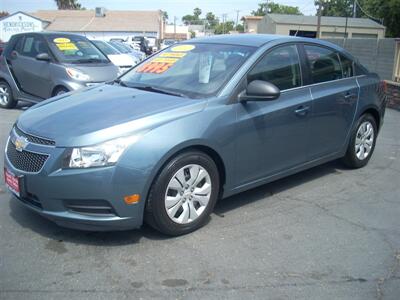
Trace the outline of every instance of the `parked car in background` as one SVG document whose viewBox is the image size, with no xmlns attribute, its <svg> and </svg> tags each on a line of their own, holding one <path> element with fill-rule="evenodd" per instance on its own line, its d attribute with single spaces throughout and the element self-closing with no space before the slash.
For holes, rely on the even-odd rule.
<svg viewBox="0 0 400 300">
<path fill-rule="evenodd" d="M 130 55 L 122 53 L 115 48 L 109 43 L 104 41 L 96 40 L 92 40 L 92 41 L 98 49 L 102 51 L 111 61 L 111 62 L 119 68 L 119 75 L 125 72 L 131 68 L 133 66 L 140 62 L 140 59 Z"/>
<path fill-rule="evenodd" d="M 340 157 L 349 168 L 360 168 L 367 164 L 372 155 L 385 112 L 384 86 L 376 74 L 371 73 L 346 51 L 335 45 L 321 40 L 273 35 L 245 35 L 218 36 L 191 40 L 164 50 L 141 63 L 113 82 L 38 104 L 20 115 L 8 138 L 4 165 L 7 185 L 17 199 L 36 212 L 63 226 L 87 230 L 119 230 L 141 227 L 143 220 L 161 232 L 171 235 L 190 233 L 206 223 L 218 198 L 227 197 Z"/>
<path fill-rule="evenodd" d="M 164 49 L 176 43 L 177 43 L 177 41 L 173 39 L 164 39 L 161 43 L 160 45 L 161 49 Z"/>
<path fill-rule="evenodd" d="M 126 43 L 130 45 L 133 49 L 138 50 L 146 54 L 146 55 L 150 55 L 152 54 L 152 50 L 147 39 L 145 37 L 141 36 L 137 36 L 133 37 L 129 37 Z"/>
<path fill-rule="evenodd" d="M 140 61 L 146 58 L 146 54 L 140 51 L 134 49 L 129 46 L 128 44 L 120 42 L 114 41 L 110 41 L 109 43 L 118 50 L 122 53 L 130 55 L 137 59 L 141 60 Z"/>
<path fill-rule="evenodd" d="M 7 45 L 2 56 L 0 56 L 0 90 L 2 94 L 0 98 L 0 108 L 14 108 L 19 100 L 34 102 L 38 102 L 50 97 L 96 84 L 115 79 L 119 70 L 100 50 L 86 38 L 79 35 L 64 33 L 28 33 L 13 35 Z"/>
<path fill-rule="evenodd" d="M 158 41 L 156 37 L 146 37 L 144 38 L 148 41 L 148 45 L 152 52 L 153 53 L 157 52 L 159 49 Z"/>
</svg>

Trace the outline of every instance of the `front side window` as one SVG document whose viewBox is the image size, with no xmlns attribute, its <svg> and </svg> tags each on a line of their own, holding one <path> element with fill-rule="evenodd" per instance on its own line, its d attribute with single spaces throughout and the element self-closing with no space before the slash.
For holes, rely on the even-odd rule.
<svg viewBox="0 0 400 300">
<path fill-rule="evenodd" d="M 248 83 L 255 80 L 261 80 L 269 82 L 277 86 L 281 90 L 285 90 L 301 86 L 301 75 L 299 58 L 296 45 L 289 45 L 287 46 L 282 46 L 267 53 L 255 66 L 249 73 L 247 79 Z"/>
<path fill-rule="evenodd" d="M 20 51 L 21 55 L 30 57 L 34 58 L 39 54 L 44 53 L 48 53 L 48 50 L 45 41 L 39 37 L 31 36 L 27 36 L 24 40 L 24 42 Z"/>
<path fill-rule="evenodd" d="M 183 44 L 172 47 L 160 52 L 137 66 L 120 78 L 124 85 L 135 87 L 150 87 L 177 92 L 193 98 L 199 98 L 213 96 L 220 90 L 239 68 L 255 50 L 257 48 L 245 46 L 218 44 Z"/>
<path fill-rule="evenodd" d="M 46 35 L 50 46 L 54 53 L 61 62 L 66 63 L 73 63 L 71 64 L 80 63 L 107 63 L 109 62 L 105 55 L 93 44 L 87 39 L 85 37 L 68 35 L 56 34 Z"/>
<path fill-rule="evenodd" d="M 101 41 L 92 41 L 104 54 L 109 55 L 116 55 L 121 54 L 118 51 L 111 46 L 105 42 Z"/>
<path fill-rule="evenodd" d="M 310 68 L 312 77 L 313 83 L 318 83 L 330 81 L 340 79 L 343 77 L 342 70 L 338 55 L 337 53 L 329 49 L 322 47 L 317 46 L 305 45 L 304 47 Z"/>
</svg>

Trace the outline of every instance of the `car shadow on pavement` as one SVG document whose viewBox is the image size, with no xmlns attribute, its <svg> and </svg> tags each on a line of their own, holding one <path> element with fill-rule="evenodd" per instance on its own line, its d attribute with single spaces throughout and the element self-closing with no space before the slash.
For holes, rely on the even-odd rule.
<svg viewBox="0 0 400 300">
<path fill-rule="evenodd" d="M 33 231 L 46 238 L 61 242 L 65 241 L 80 244 L 94 245 L 108 247 L 138 243 L 143 238 L 153 240 L 157 240 L 174 239 L 158 232 L 147 225 L 143 225 L 141 229 L 136 230 L 105 232 L 90 232 L 71 229 L 61 227 L 25 207 L 16 199 L 9 199 L 10 215 L 20 226 Z M 338 173 L 343 168 L 339 162 L 334 161 L 302 172 L 250 190 L 228 198 L 218 201 L 214 210 L 215 215 L 222 216 L 226 213 L 260 200 L 282 191 L 289 190 L 305 182 L 308 182 L 333 173 Z M 207 223 L 212 219 L 209 217 Z"/>
<path fill-rule="evenodd" d="M 225 213 L 247 205 L 265 198 L 268 198 L 283 191 L 289 190 L 306 182 L 309 182 L 324 176 L 331 174 L 340 173 L 344 170 L 348 170 L 337 160 L 335 160 L 292 175 L 252 189 L 235 195 L 218 201 L 214 209 L 214 213 L 218 216 L 223 217 Z"/>
</svg>

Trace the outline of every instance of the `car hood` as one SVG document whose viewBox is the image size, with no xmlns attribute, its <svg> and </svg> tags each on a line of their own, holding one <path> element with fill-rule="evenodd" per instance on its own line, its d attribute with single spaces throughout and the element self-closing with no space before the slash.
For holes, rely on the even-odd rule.
<svg viewBox="0 0 400 300">
<path fill-rule="evenodd" d="M 108 55 L 109 60 L 110 59 L 113 64 L 119 67 L 130 67 L 134 65 L 135 63 L 135 62 L 132 57 L 126 54 L 111 54 L 113 55 Z"/>
<path fill-rule="evenodd" d="M 191 99 L 128 88 L 117 85 L 104 84 L 99 86 L 49 99 L 34 106 L 19 116 L 17 125 L 24 132 L 41 137 L 54 140 L 59 147 L 84 146 L 97 144 L 111 139 L 126 135 L 146 132 L 162 124 L 203 110 L 206 105 L 207 100 Z"/>
<path fill-rule="evenodd" d="M 78 64 L 66 64 L 67 67 L 70 67 L 78 70 L 90 76 L 89 82 L 104 82 L 116 79 L 117 78 L 119 69 L 113 63 L 109 62 L 110 63 L 100 63 Z"/>
</svg>

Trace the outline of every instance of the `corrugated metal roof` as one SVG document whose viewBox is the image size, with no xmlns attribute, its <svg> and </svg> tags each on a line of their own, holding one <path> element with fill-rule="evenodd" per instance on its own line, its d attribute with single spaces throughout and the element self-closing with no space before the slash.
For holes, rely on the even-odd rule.
<svg viewBox="0 0 400 300">
<path fill-rule="evenodd" d="M 116 11 L 114 10 L 106 11 L 104 17 L 95 17 L 95 10 L 41 10 L 30 14 L 43 20 L 50 22 L 50 24 L 45 29 L 51 31 L 70 31 L 74 32 L 81 31 L 91 32 L 96 31 L 133 31 L 158 32 L 160 29 L 161 15 L 162 17 L 161 11 Z"/>
<path fill-rule="evenodd" d="M 288 15 L 282 14 L 267 14 L 274 22 L 279 24 L 312 25 L 317 25 L 317 16 Z M 370 19 L 364 18 L 355 18 L 349 17 L 347 25 L 348 27 L 367 28 L 384 29 L 384 26 Z M 346 24 L 346 18 L 342 17 L 327 17 L 323 16 L 321 19 L 321 26 L 331 26 L 344 27 Z"/>
</svg>

